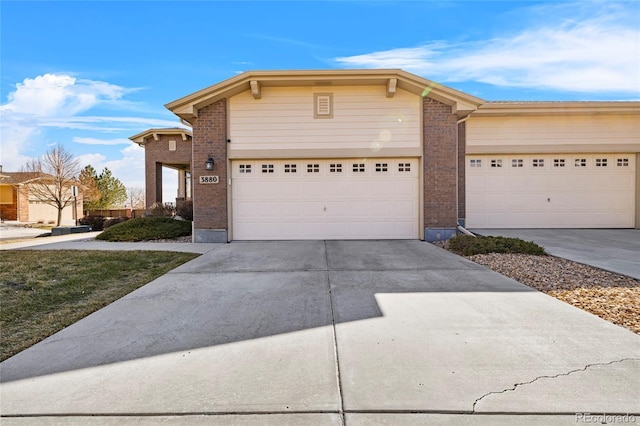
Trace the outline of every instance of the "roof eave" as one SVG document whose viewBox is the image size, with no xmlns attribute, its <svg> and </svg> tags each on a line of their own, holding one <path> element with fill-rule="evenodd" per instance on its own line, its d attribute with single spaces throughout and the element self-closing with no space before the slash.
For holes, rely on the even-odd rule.
<svg viewBox="0 0 640 426">
<path fill-rule="evenodd" d="M 581 102 L 570 101 L 566 102 L 503 102 L 487 103 L 482 105 L 474 112 L 473 116 L 537 116 L 560 115 L 619 115 L 640 114 L 640 102 L 634 101 L 587 101 Z"/>
<path fill-rule="evenodd" d="M 262 86 L 331 86 L 377 84 L 386 84 L 391 79 L 396 79 L 398 87 L 423 97 L 429 97 L 452 106 L 453 112 L 460 116 L 466 116 L 486 101 L 481 99 L 431 81 L 399 69 L 365 69 L 363 70 L 313 70 L 291 71 L 248 71 L 169 103 L 164 106 L 183 119 L 188 121 L 197 117 L 198 110 L 221 99 L 230 97 L 247 90 L 251 90 L 251 82 L 257 82 Z"/>
<path fill-rule="evenodd" d="M 150 138 L 154 140 L 158 140 L 160 135 L 175 135 L 180 136 L 183 140 L 187 140 L 188 138 L 192 137 L 192 132 L 186 129 L 182 128 L 158 128 L 154 129 L 149 129 L 128 138 L 133 142 L 141 146 L 144 146 Z"/>
</svg>

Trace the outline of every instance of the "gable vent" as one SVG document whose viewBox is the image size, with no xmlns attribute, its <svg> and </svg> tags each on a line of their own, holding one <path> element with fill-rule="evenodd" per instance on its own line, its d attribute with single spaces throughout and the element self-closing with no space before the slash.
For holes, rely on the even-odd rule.
<svg viewBox="0 0 640 426">
<path fill-rule="evenodd" d="M 315 105 L 314 118 L 332 118 L 332 94 L 314 94 Z"/>
</svg>

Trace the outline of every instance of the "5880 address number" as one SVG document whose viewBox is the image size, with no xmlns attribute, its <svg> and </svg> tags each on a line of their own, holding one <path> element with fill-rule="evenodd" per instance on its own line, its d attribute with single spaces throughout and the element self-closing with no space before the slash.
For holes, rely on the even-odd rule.
<svg viewBox="0 0 640 426">
<path fill-rule="evenodd" d="M 202 184 L 218 184 L 219 182 L 219 176 L 216 176 L 206 175 L 204 176 L 200 176 L 199 179 L 199 183 Z"/>
</svg>

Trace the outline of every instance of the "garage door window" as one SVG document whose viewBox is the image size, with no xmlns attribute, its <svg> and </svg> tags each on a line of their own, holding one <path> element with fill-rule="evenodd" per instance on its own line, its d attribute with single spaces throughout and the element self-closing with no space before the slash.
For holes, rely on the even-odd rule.
<svg viewBox="0 0 640 426">
<path fill-rule="evenodd" d="M 338 163 L 331 163 L 330 166 L 330 170 L 329 168 L 330 173 L 342 173 L 342 164 Z"/>
<path fill-rule="evenodd" d="M 252 172 L 252 168 L 251 164 L 240 164 L 239 167 L 239 173 L 244 174 L 249 174 Z"/>
<path fill-rule="evenodd" d="M 627 158 L 621 158 L 617 159 L 617 166 L 620 167 L 628 167 L 629 165 L 629 159 Z"/>
<path fill-rule="evenodd" d="M 398 171 L 401 172 L 410 172 L 411 170 L 410 163 L 399 163 L 398 166 Z"/>
<path fill-rule="evenodd" d="M 532 162 L 533 167 L 544 167 L 544 159 L 533 159 Z"/>
<path fill-rule="evenodd" d="M 376 163 L 375 167 L 375 171 L 378 172 L 387 172 L 388 170 L 388 163 Z"/>
<path fill-rule="evenodd" d="M 480 168 L 481 166 L 481 159 L 471 159 L 470 162 L 470 167 L 473 168 Z"/>
<path fill-rule="evenodd" d="M 284 172 L 287 173 L 296 173 L 297 171 L 297 165 L 295 164 L 285 164 L 284 167 Z"/>
<path fill-rule="evenodd" d="M 263 164 L 262 167 L 262 173 L 270 173 L 268 174 L 274 173 L 274 165 L 272 164 Z"/>
<path fill-rule="evenodd" d="M 492 160 L 491 161 L 491 167 L 494 168 L 502 168 L 502 160 L 500 159 L 494 159 Z"/>
<path fill-rule="evenodd" d="M 307 173 L 319 173 L 320 169 L 320 165 L 318 164 L 307 164 Z"/>
<path fill-rule="evenodd" d="M 596 158 L 596 164 L 595 162 L 596 167 L 607 167 L 607 160 L 606 158 L 602 159 L 598 158 L 597 160 Z"/>
<path fill-rule="evenodd" d="M 586 159 L 584 158 L 576 158 L 574 162 L 574 166 L 577 167 L 586 167 L 587 163 Z"/>
<path fill-rule="evenodd" d="M 524 164 L 523 159 L 512 159 L 512 163 L 511 164 L 512 168 L 522 168 Z"/>
<path fill-rule="evenodd" d="M 354 163 L 353 165 L 353 169 L 352 169 L 354 173 L 361 173 L 365 172 L 365 164 L 363 163 Z"/>
<path fill-rule="evenodd" d="M 565 167 L 565 159 L 554 159 L 553 162 L 553 167 Z"/>
</svg>

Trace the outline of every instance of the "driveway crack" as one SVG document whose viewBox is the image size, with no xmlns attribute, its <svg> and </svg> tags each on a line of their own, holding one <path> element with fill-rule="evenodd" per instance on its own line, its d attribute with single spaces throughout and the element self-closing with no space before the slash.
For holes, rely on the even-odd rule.
<svg viewBox="0 0 640 426">
<path fill-rule="evenodd" d="M 338 347 L 335 314 L 335 310 L 333 302 L 333 296 L 331 288 L 331 283 L 328 258 L 326 239 L 324 242 L 324 249 L 326 269 L 325 269 L 327 280 L 328 292 L 330 308 L 332 327 L 334 351 L 335 360 L 336 382 L 338 390 L 340 407 L 339 405 L 339 413 L 341 424 L 343 426 L 345 425 L 344 407 L 344 403 L 340 365 Z"/>
<path fill-rule="evenodd" d="M 471 414 L 475 414 L 476 406 L 479 402 L 490 395 L 507 393 L 515 390 L 520 387 L 531 384 L 539 380 L 546 379 L 555 379 L 561 377 L 568 376 L 575 373 L 583 372 L 593 367 L 606 366 L 627 361 L 640 361 L 640 358 L 625 358 L 621 359 L 602 363 L 594 363 L 588 364 L 583 367 L 554 375 L 541 375 L 529 381 L 517 383 L 515 383 L 512 387 L 504 389 L 500 391 L 493 391 L 486 393 L 475 400 L 472 407 Z"/>
</svg>

